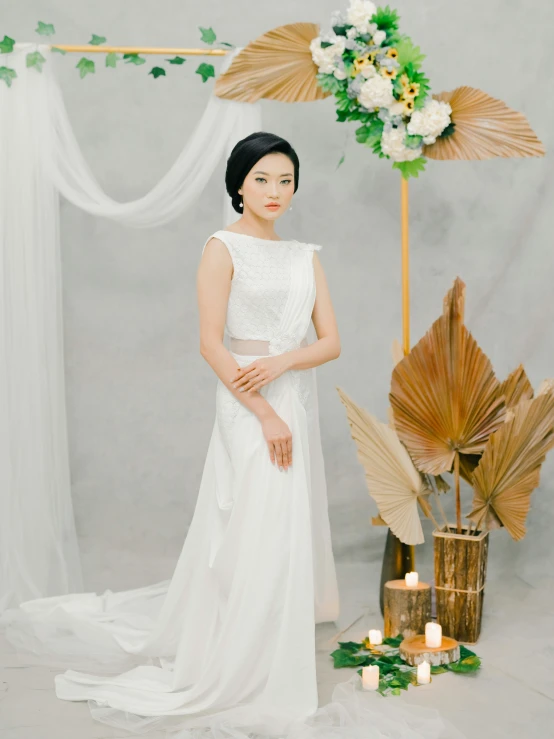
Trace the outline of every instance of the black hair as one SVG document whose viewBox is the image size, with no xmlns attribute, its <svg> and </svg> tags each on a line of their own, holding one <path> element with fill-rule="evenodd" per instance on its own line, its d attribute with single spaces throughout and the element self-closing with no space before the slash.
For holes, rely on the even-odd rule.
<svg viewBox="0 0 554 739">
<path fill-rule="evenodd" d="M 294 167 L 294 192 L 298 190 L 299 174 L 299 160 L 295 151 L 289 142 L 273 133 L 259 131 L 251 134 L 237 142 L 228 158 L 225 178 L 226 190 L 231 197 L 233 209 L 239 213 L 243 213 L 243 209 L 239 207 L 242 197 L 237 191 L 243 184 L 246 176 L 259 160 L 267 154 L 277 152 L 282 153 L 289 157 Z"/>
</svg>

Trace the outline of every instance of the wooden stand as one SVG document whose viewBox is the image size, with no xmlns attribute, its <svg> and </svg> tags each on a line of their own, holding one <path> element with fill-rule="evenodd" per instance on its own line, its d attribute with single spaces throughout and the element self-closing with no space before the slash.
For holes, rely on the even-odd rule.
<svg viewBox="0 0 554 739">
<path fill-rule="evenodd" d="M 384 593 L 384 637 L 395 637 L 401 634 L 405 637 L 410 637 L 424 632 L 426 623 L 431 621 L 431 588 L 429 584 L 420 582 L 416 588 L 408 588 L 403 580 L 390 580 L 385 584 Z"/>
<path fill-rule="evenodd" d="M 445 528 L 433 532 L 434 540 L 435 579 L 437 614 L 437 621 L 442 626 L 443 634 L 469 644 L 475 644 L 480 636 L 488 553 L 488 531 L 480 532 L 475 535 L 457 534 L 455 525 L 451 525 L 448 533 Z"/>
<path fill-rule="evenodd" d="M 437 666 L 458 661 L 460 658 L 460 650 L 459 643 L 453 639 L 443 636 L 441 647 L 435 648 L 427 647 L 425 643 L 425 635 L 417 635 L 404 640 L 400 646 L 400 655 L 409 665 L 416 666 L 426 661 L 433 666 Z"/>
</svg>

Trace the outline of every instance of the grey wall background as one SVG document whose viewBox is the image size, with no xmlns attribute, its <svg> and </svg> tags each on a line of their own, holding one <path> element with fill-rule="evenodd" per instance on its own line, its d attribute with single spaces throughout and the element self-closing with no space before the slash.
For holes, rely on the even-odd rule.
<svg viewBox="0 0 554 739">
<path fill-rule="evenodd" d="M 88 589 L 135 587 L 170 576 L 192 516 L 214 418 L 216 376 L 200 356 L 195 281 L 202 244 L 212 232 L 229 224 L 221 224 L 224 160 L 193 209 L 163 229 L 137 231 L 93 217 L 62 201 L 62 244 L 67 395 L 73 496 Z M 319 394 L 335 554 L 339 562 L 380 562 L 385 532 L 368 524 L 376 509 L 367 492 L 336 386 L 341 386 L 358 402 L 386 421 L 393 338 L 401 339 L 399 174 L 354 141 L 354 124 L 337 124 L 332 98 L 317 103 L 289 105 L 262 100 L 264 127 L 290 140 L 301 159 L 300 185 L 292 210 L 276 224 L 279 235 L 323 244 L 321 254 L 338 318 L 343 348 L 339 360 L 318 368 Z M 554 327 L 551 153 L 545 159 L 455 163 L 428 162 L 426 173 L 411 182 L 411 344 L 416 343 L 442 311 L 442 298 L 457 275 L 467 283 L 467 324 L 502 379 L 522 361 L 534 386 L 554 372 Z M 78 54 L 56 60 L 67 107 L 84 155 L 105 190 L 118 201 L 134 200 L 150 189 L 172 164 L 196 124 L 212 90 L 213 80 L 204 84 L 194 70 L 203 58 L 193 59 L 156 82 L 146 74 L 152 64 L 103 69 L 81 81 L 75 66 Z M 465 84 L 478 87 L 525 113 L 549 151 L 553 142 L 554 97 L 549 93 L 551 59 L 547 54 L 554 18 L 553 6 L 545 0 L 500 0 L 453 2 L 396 0 L 402 27 L 427 55 L 424 67 L 436 92 Z M 163 3 L 66 0 L 22 0 L 16 5 L 2 0 L 2 31 L 19 41 L 42 40 L 34 33 L 38 20 L 55 23 L 57 43 L 88 43 L 92 32 L 107 36 L 109 44 L 159 46 L 201 46 L 198 26 L 213 27 L 219 39 L 242 46 L 273 27 L 296 21 L 318 22 L 327 30 L 331 11 L 343 5 L 337 0 L 286 0 L 273 6 L 245 0 L 231 2 L 167 0 Z M 543 468 L 541 487 L 534 494 L 527 539 L 515 544 L 504 531 L 492 536 L 489 577 L 497 578 L 508 568 L 532 582 L 548 569 L 554 513 L 553 454 Z M 425 577 L 432 576 L 432 536 L 418 551 L 418 567 Z"/>
</svg>

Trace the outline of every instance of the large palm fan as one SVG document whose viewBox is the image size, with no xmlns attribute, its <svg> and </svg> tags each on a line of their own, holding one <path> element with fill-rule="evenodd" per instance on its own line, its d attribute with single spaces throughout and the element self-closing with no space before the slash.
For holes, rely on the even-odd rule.
<svg viewBox="0 0 554 739">
<path fill-rule="evenodd" d="M 424 146 L 423 155 L 434 160 L 482 160 L 497 157 L 525 157 L 544 156 L 545 150 L 523 114 L 510 108 L 503 102 L 478 89 L 467 86 L 462 86 L 452 91 L 433 95 L 432 97 L 449 103 L 452 109 L 451 118 L 454 125 L 454 131 L 451 135 L 439 137 L 434 144 Z"/>
<path fill-rule="evenodd" d="M 500 384 L 494 374 L 491 363 L 463 324 L 463 291 L 466 285 L 457 278 L 445 301 L 444 313 L 424 336 L 394 368 L 389 396 L 393 410 L 395 427 L 399 437 L 406 446 L 417 468 L 427 473 L 436 475 L 451 470 L 456 454 L 481 454 L 490 435 L 504 422 L 504 399 L 500 392 Z"/>
<path fill-rule="evenodd" d="M 530 494 L 539 485 L 540 468 L 545 458 L 546 452 L 554 446 L 554 392 L 544 392 L 535 398 L 523 400 L 512 408 L 512 417 L 490 437 L 478 466 L 473 473 L 474 500 L 473 509 L 469 515 L 478 528 L 484 524 L 487 529 L 505 527 L 514 539 L 519 540 L 525 535 L 525 521 L 530 505 Z"/>
<path fill-rule="evenodd" d="M 264 34 L 247 45 L 235 58 L 227 70 L 218 77 L 215 86 L 215 94 L 220 97 L 245 102 L 252 103 L 264 98 L 288 102 L 304 102 L 322 99 L 331 94 L 320 87 L 317 82 L 318 67 L 313 61 L 309 43 L 319 35 L 319 24 L 298 22 L 278 27 Z"/>
<path fill-rule="evenodd" d="M 402 444 L 394 430 L 358 406 L 344 391 L 337 387 L 340 398 L 345 406 L 352 436 L 357 446 L 357 456 L 364 469 L 369 492 L 377 504 L 381 518 L 402 543 L 413 545 L 423 543 L 424 540 L 418 505 L 427 516 L 431 512 L 425 497 L 432 493 L 422 476 L 415 467 L 406 449 Z"/>
</svg>

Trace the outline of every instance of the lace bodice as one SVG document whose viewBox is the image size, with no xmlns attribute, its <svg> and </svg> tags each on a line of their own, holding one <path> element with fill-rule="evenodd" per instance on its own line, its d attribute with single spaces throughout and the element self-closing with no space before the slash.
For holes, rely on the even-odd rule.
<svg viewBox="0 0 554 739">
<path fill-rule="evenodd" d="M 294 240 L 269 240 L 219 229 L 206 240 L 204 248 L 211 237 L 217 237 L 226 245 L 233 261 L 233 272 L 226 319 L 226 331 L 229 336 L 244 339 L 275 340 L 278 334 L 279 328 L 292 283 L 294 266 L 293 253 L 297 249 L 313 251 L 322 249 L 320 245 L 301 242 Z"/>
</svg>

